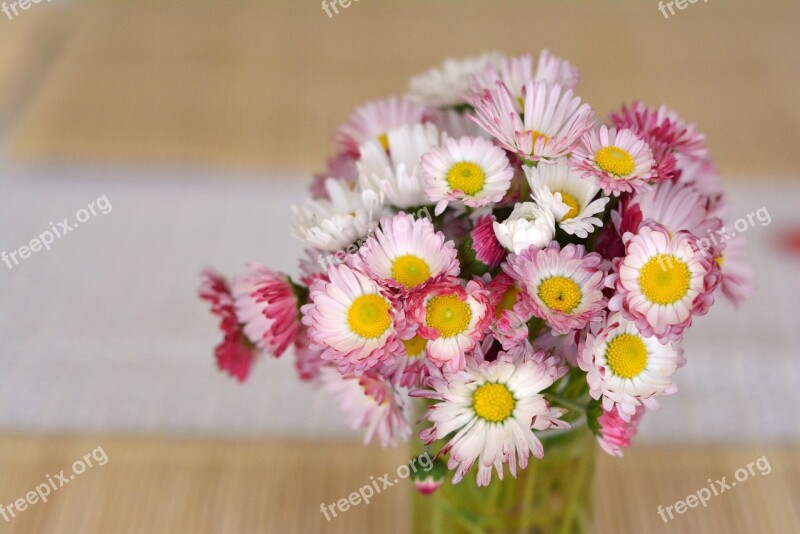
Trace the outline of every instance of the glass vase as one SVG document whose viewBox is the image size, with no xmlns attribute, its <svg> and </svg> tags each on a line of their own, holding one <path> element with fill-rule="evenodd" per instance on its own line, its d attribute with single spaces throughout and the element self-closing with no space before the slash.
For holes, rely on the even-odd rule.
<svg viewBox="0 0 800 534">
<path fill-rule="evenodd" d="M 584 424 L 568 430 L 555 432 L 541 437 L 546 452 L 542 460 L 531 457 L 525 470 L 518 470 L 518 478 L 514 478 L 506 471 L 505 480 L 499 480 L 495 472 L 489 487 L 477 487 L 475 466 L 457 485 L 450 484 L 451 472 L 442 486 L 431 495 L 414 494 L 413 533 L 447 534 L 466 533 L 472 534 L 503 533 L 577 534 L 590 532 L 592 513 L 592 489 L 596 444 L 594 437 Z"/>
</svg>

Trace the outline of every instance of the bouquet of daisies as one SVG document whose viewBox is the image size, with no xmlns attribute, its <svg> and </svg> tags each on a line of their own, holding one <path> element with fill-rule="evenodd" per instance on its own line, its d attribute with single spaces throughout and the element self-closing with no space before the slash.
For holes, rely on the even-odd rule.
<svg viewBox="0 0 800 534">
<path fill-rule="evenodd" d="M 200 295 L 220 319 L 224 338 L 215 351 L 219 368 L 242 381 L 262 355 L 278 357 L 292 347 L 299 375 L 334 394 L 350 425 L 384 446 L 395 446 L 412 436 L 412 400 L 422 398 L 424 428 L 417 436 L 454 470 L 453 482 L 459 482 L 474 465 L 478 485 L 488 485 L 495 470 L 502 479 L 505 463 L 511 475 L 545 453 L 539 437 L 578 424 L 589 425 L 604 451 L 617 456 L 629 445 L 645 412 L 659 408 L 657 398 L 677 391 L 671 376 L 685 363 L 680 340 L 695 317 L 707 313 L 719 292 L 736 305 L 751 291 L 739 241 L 713 239 L 724 224 L 725 199 L 702 134 L 672 111 L 633 102 L 603 121 L 574 93 L 580 76 L 574 65 L 543 51 L 535 63 L 531 56 L 508 58 L 495 54 L 450 62 L 412 79 L 408 96 L 371 102 L 357 109 L 336 135 L 337 152 L 311 186 L 310 199 L 293 208 L 292 234 L 308 246 L 295 279 L 255 263 L 229 282 L 210 269 L 203 273 Z"/>
</svg>

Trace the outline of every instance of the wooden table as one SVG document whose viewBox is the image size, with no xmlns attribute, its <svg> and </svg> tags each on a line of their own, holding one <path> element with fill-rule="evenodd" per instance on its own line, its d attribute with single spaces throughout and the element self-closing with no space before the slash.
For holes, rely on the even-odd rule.
<svg viewBox="0 0 800 534">
<path fill-rule="evenodd" d="M 394 471 L 407 460 L 406 451 L 369 448 L 350 442 L 282 440 L 238 441 L 161 438 L 79 437 L 50 438 L 8 435 L 0 438 L 0 501 L 5 507 L 46 481 L 46 474 L 53 478 L 63 469 L 68 479 L 73 463 L 88 454 L 93 466 L 51 494 L 46 502 L 37 502 L 6 523 L 0 516 L 0 530 L 11 533 L 228 533 L 409 533 L 410 482 L 405 481 L 382 492 L 368 505 L 359 505 L 326 522 L 319 505 L 336 501 L 385 473 Z M 635 534 L 648 533 L 792 534 L 800 531 L 800 447 L 737 446 L 733 447 L 703 446 L 656 448 L 644 446 L 630 450 L 623 460 L 601 456 L 596 477 L 595 533 Z M 762 476 L 757 468 L 754 476 L 708 501 L 706 508 L 694 507 L 665 525 L 656 508 L 669 506 L 708 485 L 708 479 L 733 481 L 736 470 L 765 455 L 772 471 Z"/>
</svg>

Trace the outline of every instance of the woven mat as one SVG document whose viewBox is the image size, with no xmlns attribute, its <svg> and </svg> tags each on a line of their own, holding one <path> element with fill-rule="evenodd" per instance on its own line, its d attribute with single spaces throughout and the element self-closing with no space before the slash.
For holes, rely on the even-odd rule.
<svg viewBox="0 0 800 534">
<path fill-rule="evenodd" d="M 13 134 L 13 147 L 19 156 L 89 160 L 156 161 L 304 168 L 318 168 L 331 150 L 332 130 L 363 100 L 404 91 L 407 78 L 450 55 L 463 56 L 491 48 L 516 54 L 546 47 L 575 61 L 585 75 L 580 94 L 602 114 L 633 98 L 669 104 L 697 122 L 708 133 L 711 147 L 725 172 L 784 174 L 800 169 L 800 157 L 794 147 L 800 136 L 800 101 L 796 97 L 800 57 L 796 52 L 796 29 L 800 20 L 800 3 L 782 0 L 755 5 L 744 0 L 692 4 L 666 21 L 653 1 L 597 0 L 589 3 L 518 0 L 503 2 L 357 2 L 329 19 L 318 2 L 94 2 L 76 7 L 70 18 L 73 30 Z"/>
<path fill-rule="evenodd" d="M 0 520 L 4 532 L 17 533 L 191 533 L 391 533 L 409 533 L 410 483 L 403 481 L 376 496 L 369 505 L 356 506 L 326 522 L 319 505 L 345 498 L 371 479 L 393 471 L 408 459 L 404 451 L 386 451 L 343 442 L 268 441 L 240 442 L 107 438 L 53 439 L 7 436 L 0 439 L 0 503 L 8 505 L 63 469 L 68 479 L 74 462 L 97 450 L 92 466 L 50 495 L 47 503 L 38 502 L 6 523 Z M 595 533 L 636 534 L 646 533 L 785 534 L 800 532 L 800 448 L 787 449 L 690 447 L 678 449 L 634 448 L 622 460 L 601 456 L 596 477 Z M 708 501 L 706 508 L 689 509 L 665 524 L 657 513 L 658 505 L 668 506 L 709 485 L 707 479 L 733 481 L 736 471 L 764 455 L 772 470 L 764 476 L 757 467 L 751 477 Z"/>
</svg>

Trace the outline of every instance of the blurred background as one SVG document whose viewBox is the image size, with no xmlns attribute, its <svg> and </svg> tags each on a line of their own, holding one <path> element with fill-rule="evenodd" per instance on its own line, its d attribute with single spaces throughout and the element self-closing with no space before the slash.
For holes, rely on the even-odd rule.
<svg viewBox="0 0 800 534">
<path fill-rule="evenodd" d="M 654 450 L 679 455 L 690 449 L 732 461 L 733 469 L 771 450 L 790 458 L 779 481 L 740 489 L 739 499 L 800 490 L 796 444 L 800 442 L 800 367 L 796 304 L 800 299 L 800 100 L 796 94 L 800 75 L 800 5 L 796 0 L 696 2 L 666 18 L 656 0 L 356 1 L 330 18 L 314 0 L 192 2 L 46 0 L 0 14 L 0 251 L 11 252 L 103 197 L 112 209 L 99 211 L 50 246 L 15 264 L 0 263 L 0 465 L 0 503 L 8 503 L 94 447 L 107 442 L 108 472 L 86 474 L 75 486 L 0 527 L 20 532 L 169 532 L 189 530 L 214 532 L 377 531 L 406 528 L 403 515 L 388 498 L 332 524 L 319 517 L 317 502 L 335 500 L 357 485 L 342 483 L 336 469 L 346 469 L 358 481 L 397 465 L 402 454 L 359 448 L 329 397 L 296 380 L 292 355 L 259 363 L 243 386 L 215 370 L 216 323 L 196 296 L 199 269 L 209 264 L 230 275 L 254 260 L 293 275 L 302 246 L 288 236 L 291 203 L 302 200 L 312 175 L 333 151 L 333 131 L 363 101 L 406 92 L 408 78 L 446 59 L 494 50 L 510 55 L 548 50 L 577 64 L 583 77 L 577 93 L 602 116 L 635 99 L 670 106 L 703 131 L 729 191 L 731 221 L 760 210 L 770 216 L 747 228 L 748 254 L 756 275 L 757 295 L 738 312 L 721 302 L 688 333 L 685 345 L 688 365 L 675 376 L 680 391 L 643 422 L 632 465 L 648 465 Z M 771 532 L 800 531 L 796 502 L 759 498 L 776 518 Z M 698 471 L 652 503 L 671 503 L 728 469 Z M 300 450 L 315 458 L 325 481 L 302 482 L 309 465 L 302 459 L 278 467 L 274 459 Z M 650 509 L 633 522 L 606 514 L 600 501 L 601 524 L 620 533 L 657 518 Z M 169 495 L 121 504 L 128 492 L 148 493 L 160 486 Z M 311 504 L 276 507 L 286 492 Z M 625 460 L 600 468 L 626 477 Z M 227 449 L 241 462 L 226 472 Z M 739 521 L 723 532 L 747 532 Z M 226 482 L 211 494 L 197 489 Z"/>
</svg>

